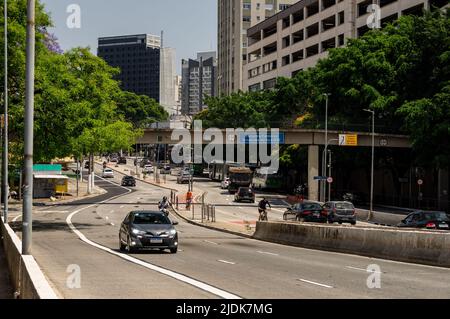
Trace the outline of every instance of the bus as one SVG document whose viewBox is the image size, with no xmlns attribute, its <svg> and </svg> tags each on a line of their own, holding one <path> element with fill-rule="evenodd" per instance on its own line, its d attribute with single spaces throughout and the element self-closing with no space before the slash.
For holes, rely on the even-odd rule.
<svg viewBox="0 0 450 319">
<path fill-rule="evenodd" d="M 208 166 L 208 170 L 209 176 L 210 179 L 216 181 L 222 181 L 227 177 L 229 177 L 229 168 L 232 167 L 237 167 L 241 166 L 240 164 L 233 162 L 232 162 L 216 161 L 216 160 L 211 162 Z"/>
<path fill-rule="evenodd" d="M 237 192 L 240 187 L 250 187 L 252 183 L 253 173 L 253 172 L 250 168 L 246 167 L 230 167 L 229 169 L 229 173 L 230 183 L 228 189 L 231 194 L 233 194 Z"/>
<path fill-rule="evenodd" d="M 268 167 L 264 167 L 257 169 L 253 177 L 252 184 L 253 188 L 261 190 L 278 190 L 282 189 L 283 185 L 283 176 L 279 172 Z"/>
</svg>

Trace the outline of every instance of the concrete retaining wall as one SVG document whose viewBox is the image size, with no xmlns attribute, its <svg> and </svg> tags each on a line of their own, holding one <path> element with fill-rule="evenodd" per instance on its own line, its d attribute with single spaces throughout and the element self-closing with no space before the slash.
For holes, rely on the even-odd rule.
<svg viewBox="0 0 450 319">
<path fill-rule="evenodd" d="M 419 231 L 409 231 L 393 229 L 359 228 L 293 223 L 271 222 L 258 222 L 254 236 L 256 239 L 308 248 L 339 252 L 406 262 L 417 263 L 437 266 L 450 267 L 450 233 Z"/>
<path fill-rule="evenodd" d="M 22 246 L 21 241 L 10 227 L 9 225 L 4 225 L 2 218 L 0 218 L 0 231 L 5 252 L 5 254 L 10 275 L 16 296 L 21 299 L 58 299 L 58 298 L 46 279 L 33 256 L 21 256 Z"/>
</svg>

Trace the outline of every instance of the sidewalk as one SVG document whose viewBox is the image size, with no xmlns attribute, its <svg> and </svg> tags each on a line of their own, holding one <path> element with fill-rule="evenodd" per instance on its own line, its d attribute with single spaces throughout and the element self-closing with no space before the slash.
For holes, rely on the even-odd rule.
<svg viewBox="0 0 450 319">
<path fill-rule="evenodd" d="M 3 249 L 3 247 L 0 243 L 0 299 L 12 299 L 13 297 L 13 288 L 9 280 L 9 274 Z"/>
</svg>

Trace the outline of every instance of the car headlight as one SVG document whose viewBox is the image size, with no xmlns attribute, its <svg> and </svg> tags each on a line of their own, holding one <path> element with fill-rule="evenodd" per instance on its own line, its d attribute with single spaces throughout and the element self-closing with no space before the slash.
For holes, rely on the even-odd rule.
<svg viewBox="0 0 450 319">
<path fill-rule="evenodd" d="M 132 229 L 132 233 L 136 235 L 141 235 L 145 234 L 145 232 L 137 229 Z"/>
<path fill-rule="evenodd" d="M 177 231 L 174 229 L 173 229 L 169 231 L 169 234 L 172 236 L 176 235 Z"/>
</svg>

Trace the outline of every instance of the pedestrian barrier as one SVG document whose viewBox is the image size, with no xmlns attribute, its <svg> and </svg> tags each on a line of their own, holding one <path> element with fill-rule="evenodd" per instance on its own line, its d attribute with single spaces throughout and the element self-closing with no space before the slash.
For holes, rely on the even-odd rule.
<svg viewBox="0 0 450 319">
<path fill-rule="evenodd" d="M 7 263 L 16 297 L 22 299 L 58 299 L 58 297 L 50 286 L 33 256 L 25 256 L 21 255 L 21 241 L 11 228 L 11 227 L 3 222 L 2 218 L 0 218 L 0 230 Z"/>
<path fill-rule="evenodd" d="M 321 225 L 302 223 L 270 222 L 258 222 L 254 236 L 255 239 L 307 248 L 339 252 L 406 262 L 446 267 L 450 267 L 450 233 L 438 231 L 424 231 L 377 228 L 364 228 L 344 227 L 328 225 Z"/>
</svg>

